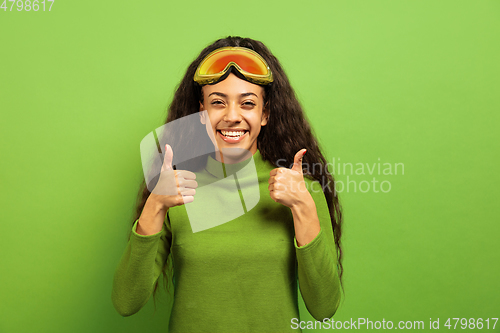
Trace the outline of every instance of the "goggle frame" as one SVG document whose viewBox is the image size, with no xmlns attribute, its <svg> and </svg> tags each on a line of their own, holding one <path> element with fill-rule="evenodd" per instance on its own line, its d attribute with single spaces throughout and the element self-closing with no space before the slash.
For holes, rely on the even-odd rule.
<svg viewBox="0 0 500 333">
<path fill-rule="evenodd" d="M 249 82 L 260 85 L 266 85 L 273 82 L 273 75 L 266 61 L 256 52 L 248 48 L 240 47 L 221 47 L 211 52 L 202 60 L 198 66 L 193 79 L 200 85 L 204 85 L 216 83 L 228 71 L 231 66 L 234 66 Z M 229 61 L 221 72 L 211 74 L 201 74 L 201 69 L 213 56 L 223 52 L 229 54 L 234 53 L 235 55 L 248 57 L 250 60 L 258 63 L 266 69 L 266 74 L 257 74 L 245 71 L 234 61 Z M 214 61 L 215 64 L 220 57 Z"/>
</svg>

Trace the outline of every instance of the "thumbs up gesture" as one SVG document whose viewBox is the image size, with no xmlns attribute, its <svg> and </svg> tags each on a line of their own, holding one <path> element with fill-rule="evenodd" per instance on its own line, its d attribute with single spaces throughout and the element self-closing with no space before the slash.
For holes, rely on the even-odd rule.
<svg viewBox="0 0 500 333">
<path fill-rule="evenodd" d="M 194 173 L 186 170 L 173 170 L 172 166 L 173 156 L 172 148 L 167 144 L 166 146 L 164 160 L 158 182 L 151 193 L 166 209 L 194 201 L 195 190 L 198 185 L 195 180 L 196 176 Z"/>
<path fill-rule="evenodd" d="M 271 198 L 276 202 L 280 203 L 290 208 L 297 204 L 307 201 L 311 198 L 311 196 L 307 189 L 303 176 L 302 163 L 302 159 L 307 149 L 301 149 L 296 154 L 294 158 L 294 164 L 291 169 L 285 168 L 278 168 L 274 169 L 270 172 L 269 185 L 268 189 L 269 189 Z"/>
</svg>

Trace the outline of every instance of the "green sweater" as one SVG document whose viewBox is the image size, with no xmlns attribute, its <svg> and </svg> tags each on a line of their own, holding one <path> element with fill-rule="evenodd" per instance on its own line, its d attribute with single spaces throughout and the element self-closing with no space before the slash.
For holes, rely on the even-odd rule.
<svg viewBox="0 0 500 333">
<path fill-rule="evenodd" d="M 244 208 L 241 215 L 225 223 L 194 232 L 193 215 L 188 206 L 205 201 L 210 203 L 197 207 L 204 207 L 206 217 L 221 215 L 230 204 L 213 205 L 214 200 L 235 196 L 229 187 L 221 187 L 218 192 L 213 190 L 203 192 L 203 186 L 221 180 L 234 180 L 233 173 L 243 168 L 251 159 L 237 165 L 223 165 L 209 156 L 205 170 L 196 174 L 199 186 L 193 202 L 169 209 L 162 231 L 154 235 L 144 236 L 136 233 L 137 221 L 133 224 L 131 236 L 114 276 L 112 298 L 114 306 L 122 316 L 129 316 L 139 311 L 148 301 L 169 255 L 172 256 L 174 271 L 174 299 L 168 332 L 300 332 L 292 322 L 292 318 L 299 318 L 297 280 L 307 309 L 316 320 L 331 318 L 337 310 L 341 296 L 334 239 L 327 204 L 320 185 L 305 177 L 306 185 L 314 200 L 322 231 L 309 243 L 299 248 L 295 238 L 292 214 L 289 208 L 273 201 L 269 195 L 268 186 L 269 172 L 276 167 L 263 160 L 258 150 L 253 157 L 258 178 L 257 193 L 260 197 L 253 205 L 251 197 L 241 192 L 231 207 L 249 206 Z M 239 188 L 243 189 L 247 181 L 255 181 L 255 172 L 237 176 Z M 205 198 L 212 196 L 212 200 L 200 200 L 199 195 Z"/>
</svg>

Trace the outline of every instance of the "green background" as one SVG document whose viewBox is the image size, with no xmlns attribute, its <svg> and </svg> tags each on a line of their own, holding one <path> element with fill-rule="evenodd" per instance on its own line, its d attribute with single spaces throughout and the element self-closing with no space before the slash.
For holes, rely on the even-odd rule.
<svg viewBox="0 0 500 333">
<path fill-rule="evenodd" d="M 470 318 L 500 318 L 499 174 L 500 1 L 334 1 L 310 2 L 233 1 L 189 2 L 55 1 L 51 12 L 0 11 L 0 136 L 1 140 L 0 209 L 2 236 L 0 243 L 0 332 L 167 332 L 169 309 L 167 294 L 164 290 L 155 315 L 152 299 L 137 315 L 123 319 L 113 308 L 110 295 L 113 273 L 126 244 L 136 192 L 142 176 L 139 145 L 143 137 L 161 124 L 174 91 L 189 63 L 211 42 L 231 34 L 262 40 L 282 63 L 330 161 L 345 163 L 404 163 L 404 175 L 362 175 L 338 174 L 338 181 L 389 181 L 392 189 L 386 193 L 350 189 L 340 193 L 345 215 L 343 239 L 346 295 L 334 319 L 339 320 L 362 317 L 372 320 L 414 321 L 440 318 L 441 328 L 447 317 Z M 301 320 L 313 320 L 301 304 Z"/>
</svg>

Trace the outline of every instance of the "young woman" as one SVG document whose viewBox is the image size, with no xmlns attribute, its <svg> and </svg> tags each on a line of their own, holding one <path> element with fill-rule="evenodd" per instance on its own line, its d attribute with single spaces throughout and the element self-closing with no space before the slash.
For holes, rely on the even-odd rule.
<svg viewBox="0 0 500 333">
<path fill-rule="evenodd" d="M 315 319 L 322 321 L 333 316 L 340 302 L 342 272 L 341 227 L 342 217 L 340 205 L 334 190 L 334 180 L 326 167 L 326 160 L 321 151 L 292 88 L 279 62 L 264 44 L 252 39 L 232 36 L 218 40 L 204 49 L 188 68 L 169 108 L 166 123 L 199 113 L 199 127 L 193 125 L 191 131 L 207 133 L 207 142 L 215 152 L 197 158 L 198 167 L 187 170 L 180 163 L 174 171 L 172 161 L 179 148 L 164 147 L 165 155 L 161 174 L 153 191 L 143 182 L 128 244 L 115 273 L 112 297 L 116 309 L 123 316 L 133 315 L 156 293 L 160 274 L 167 280 L 166 263 L 170 255 L 173 265 L 174 300 L 169 326 L 169 332 L 297 332 L 298 304 L 297 281 L 307 309 Z M 211 223 L 198 231 L 192 223 L 193 207 L 203 207 L 202 214 Z M 189 133 L 179 133 L 187 149 L 193 146 Z M 256 185 L 257 200 L 252 201 L 250 191 L 252 179 Z M 174 192 L 163 191 L 169 182 L 175 188 Z M 236 213 L 228 219 L 227 212 Z M 217 219 L 226 219 L 217 225 Z M 212 200 L 212 204 L 201 205 Z"/>
</svg>

